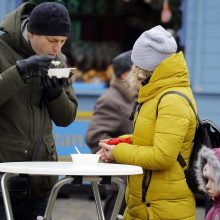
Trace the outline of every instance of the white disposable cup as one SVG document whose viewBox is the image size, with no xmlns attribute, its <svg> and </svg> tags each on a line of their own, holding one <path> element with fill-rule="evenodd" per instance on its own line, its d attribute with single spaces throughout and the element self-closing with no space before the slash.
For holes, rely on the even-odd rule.
<svg viewBox="0 0 220 220">
<path fill-rule="evenodd" d="M 73 162 L 75 164 L 97 164 L 99 162 L 100 156 L 99 154 L 70 154 Z"/>
<path fill-rule="evenodd" d="M 56 76 L 58 78 L 68 78 L 72 69 L 73 70 L 76 68 L 50 68 L 48 71 L 48 75 L 51 79 L 52 76 Z"/>
</svg>

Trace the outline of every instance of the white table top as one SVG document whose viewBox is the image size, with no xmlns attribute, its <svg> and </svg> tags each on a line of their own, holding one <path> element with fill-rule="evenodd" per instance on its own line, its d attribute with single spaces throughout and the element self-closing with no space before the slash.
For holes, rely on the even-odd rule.
<svg viewBox="0 0 220 220">
<path fill-rule="evenodd" d="M 89 176 L 114 176 L 133 175 L 142 174 L 143 172 L 142 168 L 138 166 L 119 164 L 104 163 L 100 163 L 92 165 L 76 165 L 71 162 L 37 162 L 34 161 L 30 162 L 14 162 L 0 163 L 0 172 L 13 173 L 25 174 L 48 175 L 66 175 Z"/>
</svg>

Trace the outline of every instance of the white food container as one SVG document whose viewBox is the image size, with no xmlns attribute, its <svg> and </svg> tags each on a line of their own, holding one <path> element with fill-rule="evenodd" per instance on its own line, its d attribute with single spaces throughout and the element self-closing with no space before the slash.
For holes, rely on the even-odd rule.
<svg viewBox="0 0 220 220">
<path fill-rule="evenodd" d="M 52 76 L 56 76 L 58 78 L 68 78 L 70 74 L 71 70 L 77 69 L 75 68 L 50 68 L 48 71 L 48 75 L 51 79 Z"/>
<path fill-rule="evenodd" d="M 99 162 L 100 156 L 99 154 L 70 154 L 72 158 L 73 163 L 76 164 L 97 164 Z"/>
</svg>

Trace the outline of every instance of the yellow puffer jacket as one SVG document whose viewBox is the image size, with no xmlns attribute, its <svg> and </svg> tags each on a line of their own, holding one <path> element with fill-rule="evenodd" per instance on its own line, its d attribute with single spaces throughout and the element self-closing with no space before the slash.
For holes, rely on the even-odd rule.
<svg viewBox="0 0 220 220">
<path fill-rule="evenodd" d="M 155 70 L 148 84 L 140 88 L 138 97 L 138 101 L 142 106 L 135 120 L 135 127 L 132 139 L 132 144 L 121 143 L 114 148 L 113 154 L 117 162 L 125 164 L 129 164 L 141 166 L 145 170 L 146 176 L 142 175 L 131 176 L 128 178 L 126 194 L 127 208 L 124 215 L 124 219 L 129 220 L 176 220 L 178 219 L 191 220 L 195 219 L 195 201 L 193 195 L 187 186 L 183 170 L 176 158 L 180 152 L 184 159 L 188 162 L 196 126 L 196 119 L 193 111 L 186 100 L 181 96 L 174 94 L 170 94 L 163 97 L 159 105 L 158 116 L 156 119 L 156 109 L 158 101 L 162 94 L 168 91 L 178 91 L 184 93 L 192 102 L 196 110 L 197 110 L 190 86 L 187 67 L 182 52 L 171 56 L 162 62 Z"/>
</svg>

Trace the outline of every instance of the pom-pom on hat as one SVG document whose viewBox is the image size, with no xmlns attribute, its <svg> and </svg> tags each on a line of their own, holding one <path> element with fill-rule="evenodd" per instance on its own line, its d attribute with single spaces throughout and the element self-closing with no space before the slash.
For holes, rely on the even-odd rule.
<svg viewBox="0 0 220 220">
<path fill-rule="evenodd" d="M 157 66 L 165 59 L 172 55 L 172 54 L 176 52 L 177 48 L 177 44 L 175 40 L 172 35 L 161 26 L 159 25 L 147 31 L 143 32 L 139 38 L 135 42 L 132 50 L 131 59 L 135 65 L 147 71 L 154 71 Z"/>
<path fill-rule="evenodd" d="M 46 2 L 38 5 L 34 8 L 30 15 L 28 25 L 28 31 L 34 34 L 52 36 L 68 36 L 71 30 L 71 23 L 68 11 L 63 5 L 55 2 Z"/>
<path fill-rule="evenodd" d="M 122 73 L 125 73 L 123 72 L 129 71 L 132 65 L 131 56 L 131 50 L 120 54 L 113 59 L 112 64 L 115 76 L 118 77 L 120 77 Z"/>
</svg>

